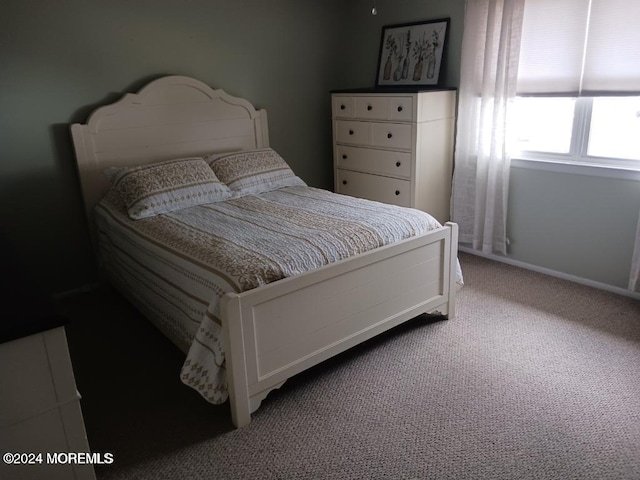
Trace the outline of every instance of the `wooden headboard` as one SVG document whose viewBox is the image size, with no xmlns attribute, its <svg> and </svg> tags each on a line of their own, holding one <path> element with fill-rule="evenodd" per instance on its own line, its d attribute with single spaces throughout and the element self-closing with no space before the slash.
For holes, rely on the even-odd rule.
<svg viewBox="0 0 640 480">
<path fill-rule="evenodd" d="M 93 227 L 93 209 L 109 188 L 109 182 L 103 172 L 107 168 L 114 166 L 137 166 L 177 158 L 200 156 L 210 153 L 269 147 L 267 117 L 266 110 L 256 110 L 251 103 L 244 99 L 231 96 L 219 89 L 214 89 L 195 79 L 184 76 L 167 76 L 152 81 L 135 94 L 127 94 L 117 102 L 99 108 L 91 114 L 86 124 L 72 124 L 71 129 L 86 212 L 91 230 Z"/>
</svg>

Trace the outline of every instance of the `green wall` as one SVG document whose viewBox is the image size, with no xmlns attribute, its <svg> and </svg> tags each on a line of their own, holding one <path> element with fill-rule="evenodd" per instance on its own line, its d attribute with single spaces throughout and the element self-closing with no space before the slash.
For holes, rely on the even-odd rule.
<svg viewBox="0 0 640 480">
<path fill-rule="evenodd" d="M 510 240 L 509 255 L 513 259 L 601 283 L 622 288 L 627 288 L 640 206 L 640 174 L 626 177 L 617 173 L 622 178 L 616 178 L 516 167 L 511 167 L 509 207 L 507 225 L 507 234 Z"/>
<path fill-rule="evenodd" d="M 153 78 L 168 74 L 190 75 L 268 110 L 271 143 L 309 184 L 325 188 L 332 188 L 331 132 L 329 91 L 333 89 L 374 86 L 382 25 L 448 17 L 451 21 L 442 85 L 458 87 L 465 0 L 376 0 L 378 16 L 369 14 L 374 0 L 3 0 L 0 8 L 0 234 L 12 242 L 33 276 L 51 293 L 64 292 L 96 281 L 69 132 L 69 123 L 84 122 L 93 109 L 137 90 Z M 640 204 L 639 182 L 512 168 L 508 227 L 513 259 L 624 288 L 628 277 L 635 222 Z"/>
<path fill-rule="evenodd" d="M 370 13 L 374 0 L 356 0 L 343 2 L 348 6 L 349 27 L 342 40 L 341 66 L 340 71 L 340 86 L 347 88 L 372 87 L 375 83 L 382 28 L 384 26 L 426 20 L 450 18 L 450 25 L 440 82 L 442 86 L 455 87 L 459 86 L 460 66 L 460 55 L 462 39 L 465 0 L 375 0 L 377 6 L 378 14 L 374 17 Z"/>
<path fill-rule="evenodd" d="M 345 32 L 342 0 L 183 0 L 3 0 L 0 11 L 0 234 L 14 244 L 28 269 L 48 292 L 65 292 L 96 280 L 90 251 L 68 124 L 84 121 L 95 107 L 118 100 L 125 92 L 136 91 L 151 79 L 168 74 L 190 75 L 268 110 L 271 142 L 303 179 L 316 186 L 331 187 L 331 143 L 329 90 L 338 86 L 336 75 L 340 44 L 336 32 Z"/>
</svg>

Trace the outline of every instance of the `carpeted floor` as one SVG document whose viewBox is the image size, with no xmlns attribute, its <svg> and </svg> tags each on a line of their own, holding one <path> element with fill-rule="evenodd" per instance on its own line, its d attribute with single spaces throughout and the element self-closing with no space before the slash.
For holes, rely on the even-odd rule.
<svg viewBox="0 0 640 480">
<path fill-rule="evenodd" d="M 466 285 L 459 293 L 455 320 L 430 322 L 420 318 L 289 380 L 279 391 L 271 393 L 245 429 L 233 430 L 227 405 L 211 406 L 177 379 L 183 355 L 118 296 L 107 289 L 66 301 L 62 306 L 72 319 L 67 331 L 89 439 L 93 451 L 114 453 L 114 464 L 96 467 L 98 479 L 521 479 L 640 480 L 640 302 L 469 255 L 460 254 Z"/>
</svg>

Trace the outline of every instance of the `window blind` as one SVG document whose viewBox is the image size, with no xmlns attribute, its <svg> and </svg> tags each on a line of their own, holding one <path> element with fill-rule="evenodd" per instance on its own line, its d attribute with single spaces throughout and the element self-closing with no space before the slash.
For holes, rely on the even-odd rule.
<svg viewBox="0 0 640 480">
<path fill-rule="evenodd" d="M 526 0 L 523 23 L 523 29 L 518 72 L 518 94 L 553 94 L 570 95 L 637 94 L 640 90 L 640 0 Z"/>
</svg>

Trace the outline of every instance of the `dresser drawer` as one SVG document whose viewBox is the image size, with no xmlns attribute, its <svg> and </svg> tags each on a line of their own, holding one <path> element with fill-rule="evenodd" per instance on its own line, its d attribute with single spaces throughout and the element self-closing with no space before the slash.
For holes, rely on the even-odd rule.
<svg viewBox="0 0 640 480">
<path fill-rule="evenodd" d="M 338 193 L 400 206 L 411 207 L 410 181 L 370 174 L 338 169 L 336 179 L 337 180 L 336 191 Z"/>
<path fill-rule="evenodd" d="M 365 96 L 333 95 L 332 100 L 332 114 L 334 118 L 350 118 L 368 120 L 376 120 L 409 122 L 413 120 L 414 112 L 414 100 L 412 96 L 391 96 L 379 95 Z"/>
<path fill-rule="evenodd" d="M 335 138 L 338 143 L 347 143 L 368 146 L 372 144 L 372 133 L 371 124 L 367 122 L 339 120 L 335 122 Z"/>
<path fill-rule="evenodd" d="M 377 120 L 404 121 L 411 121 L 413 114 L 412 108 L 413 102 L 411 97 L 377 96 L 359 96 L 354 98 L 355 107 L 354 112 L 355 117 L 364 119 Z"/>
<path fill-rule="evenodd" d="M 337 120 L 335 123 L 335 138 L 337 143 L 342 143 L 365 146 L 374 146 L 386 148 L 401 149 L 410 150 L 412 138 L 412 124 L 406 124 Z"/>
<path fill-rule="evenodd" d="M 411 172 L 411 157 L 410 153 L 394 151 L 380 150 L 342 145 L 336 145 L 336 167 L 341 168 L 401 177 L 410 178 Z"/>
<path fill-rule="evenodd" d="M 332 114 L 334 118 L 354 118 L 354 97 L 350 96 L 334 95 L 332 101 Z"/>
<path fill-rule="evenodd" d="M 411 139 L 412 125 L 408 124 L 382 123 L 371 123 L 370 125 L 372 130 L 371 135 L 371 145 L 388 148 L 398 148 L 410 150 L 412 144 Z"/>
</svg>

